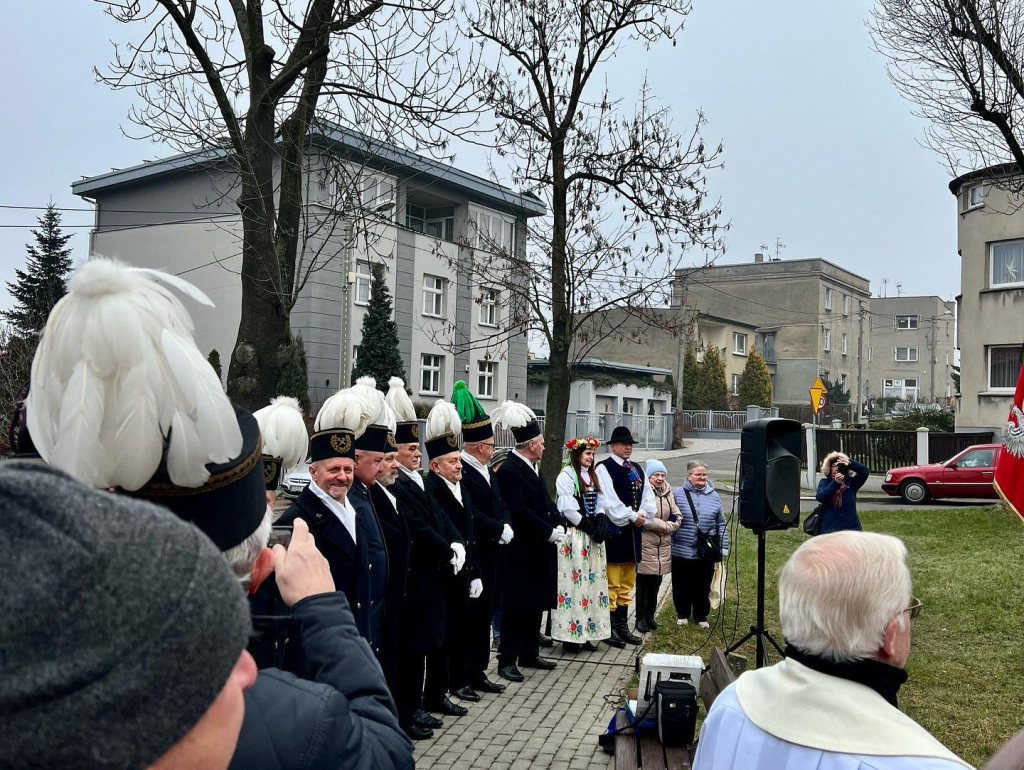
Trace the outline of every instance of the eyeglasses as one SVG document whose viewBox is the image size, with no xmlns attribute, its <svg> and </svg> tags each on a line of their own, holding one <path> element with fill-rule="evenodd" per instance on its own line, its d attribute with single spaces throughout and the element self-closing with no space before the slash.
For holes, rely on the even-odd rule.
<svg viewBox="0 0 1024 770">
<path fill-rule="evenodd" d="M 493 442 L 485 443 L 487 442 L 479 442 L 479 446 L 482 448 L 494 449 L 495 447 L 495 443 Z"/>
<path fill-rule="evenodd" d="M 903 612 L 909 612 L 911 619 L 917 618 L 923 608 L 923 602 L 919 599 L 915 597 L 912 597 L 911 606 L 903 610 Z"/>
</svg>

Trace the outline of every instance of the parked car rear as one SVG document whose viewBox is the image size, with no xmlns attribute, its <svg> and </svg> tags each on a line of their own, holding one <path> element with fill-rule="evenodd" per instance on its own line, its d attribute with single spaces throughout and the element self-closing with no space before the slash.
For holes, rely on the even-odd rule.
<svg viewBox="0 0 1024 770">
<path fill-rule="evenodd" d="M 895 468 L 887 472 L 881 489 L 892 496 L 901 496 L 904 501 L 910 504 L 926 503 L 929 499 L 957 498 L 997 499 L 998 495 L 993 486 L 994 471 L 1002 448 L 1000 444 L 973 445 L 944 462 Z"/>
</svg>

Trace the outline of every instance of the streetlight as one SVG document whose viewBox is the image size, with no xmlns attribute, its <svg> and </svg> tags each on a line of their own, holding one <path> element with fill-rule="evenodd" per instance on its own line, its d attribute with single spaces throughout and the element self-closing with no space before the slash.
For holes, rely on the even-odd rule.
<svg viewBox="0 0 1024 770">
<path fill-rule="evenodd" d="M 936 338 L 936 332 L 938 320 L 947 316 L 953 316 L 953 313 L 947 309 L 943 313 L 936 315 L 930 317 L 931 334 L 929 342 L 930 362 L 930 397 L 931 403 L 935 404 L 935 392 L 934 383 L 937 345 Z"/>
</svg>

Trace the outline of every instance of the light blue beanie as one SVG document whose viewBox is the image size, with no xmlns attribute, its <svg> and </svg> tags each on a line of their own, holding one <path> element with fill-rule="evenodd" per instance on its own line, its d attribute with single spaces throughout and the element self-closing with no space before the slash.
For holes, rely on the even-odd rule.
<svg viewBox="0 0 1024 770">
<path fill-rule="evenodd" d="M 645 469 L 647 477 L 649 477 L 653 474 L 659 472 L 667 474 L 666 466 L 659 460 L 655 459 L 647 459 Z"/>
</svg>

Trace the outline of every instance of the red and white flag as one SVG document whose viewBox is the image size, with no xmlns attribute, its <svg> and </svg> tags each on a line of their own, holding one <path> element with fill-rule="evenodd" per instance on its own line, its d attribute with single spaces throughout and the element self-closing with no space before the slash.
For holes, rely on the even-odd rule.
<svg viewBox="0 0 1024 770">
<path fill-rule="evenodd" d="M 1005 503 L 1019 516 L 1024 520 L 1024 367 L 1022 367 L 1007 422 L 1003 431 L 1003 447 L 995 470 L 993 485 Z"/>
</svg>

